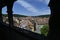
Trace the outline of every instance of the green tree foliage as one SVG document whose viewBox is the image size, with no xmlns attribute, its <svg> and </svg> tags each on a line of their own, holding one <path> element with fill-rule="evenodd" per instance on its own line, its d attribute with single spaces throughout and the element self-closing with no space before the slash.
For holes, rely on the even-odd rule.
<svg viewBox="0 0 60 40">
<path fill-rule="evenodd" d="M 41 28 L 40 32 L 41 30 L 41 34 L 44 34 L 46 37 L 48 33 L 48 25 L 44 25 L 43 28 Z"/>
<path fill-rule="evenodd" d="M 24 15 L 14 14 L 12 15 L 15 17 L 28 17 Z M 3 14 L 3 16 L 7 17 L 8 15 L 7 14 Z"/>
<path fill-rule="evenodd" d="M 43 15 L 35 16 L 36 17 L 40 17 L 44 18 L 44 17 L 48 18 L 50 15 L 48 13 L 47 15 Z"/>
</svg>

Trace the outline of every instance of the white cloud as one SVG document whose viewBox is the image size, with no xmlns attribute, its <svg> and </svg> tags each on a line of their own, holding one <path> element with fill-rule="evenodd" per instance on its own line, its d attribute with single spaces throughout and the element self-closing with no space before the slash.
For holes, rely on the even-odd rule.
<svg viewBox="0 0 60 40">
<path fill-rule="evenodd" d="M 30 4 L 28 2 L 21 0 L 16 1 L 22 6 L 28 10 L 29 11 L 36 13 L 40 12 Z"/>
<path fill-rule="evenodd" d="M 34 14 L 37 15 L 41 15 L 50 14 L 50 10 L 48 9 L 44 9 L 46 10 L 40 11 L 41 12 Z"/>
<path fill-rule="evenodd" d="M 50 0 L 39 0 L 37 1 L 44 2 L 42 3 L 48 4 Z"/>
<path fill-rule="evenodd" d="M 44 0 L 37 0 L 41 2 Z"/>
<path fill-rule="evenodd" d="M 48 4 L 50 0 L 45 0 L 46 4 Z"/>
<path fill-rule="evenodd" d="M 34 6 L 27 2 L 23 0 L 19 0 L 16 2 L 25 8 L 29 11 L 30 11 L 35 14 L 33 16 L 35 15 L 39 15 L 50 14 L 50 10 L 46 9 L 42 11 L 40 10 L 36 10 L 38 9 L 34 8 Z M 44 2 L 44 0 L 39 0 L 43 2 Z M 47 2 L 47 0 L 45 0 L 46 4 Z M 27 15 L 27 14 L 26 13 L 26 15 Z"/>
</svg>

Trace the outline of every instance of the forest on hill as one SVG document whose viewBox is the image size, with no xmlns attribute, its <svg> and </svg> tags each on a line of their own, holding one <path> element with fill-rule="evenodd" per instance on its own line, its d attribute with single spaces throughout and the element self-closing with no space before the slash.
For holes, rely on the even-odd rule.
<svg viewBox="0 0 60 40">
<path fill-rule="evenodd" d="M 29 17 L 25 15 L 13 14 L 14 17 Z M 44 18 L 45 17 L 49 17 L 51 15 L 40 15 L 36 16 L 31 16 L 34 17 L 40 17 Z M 9 15 L 5 14 L 3 14 L 4 17 L 5 15 L 5 17 Z"/>
</svg>

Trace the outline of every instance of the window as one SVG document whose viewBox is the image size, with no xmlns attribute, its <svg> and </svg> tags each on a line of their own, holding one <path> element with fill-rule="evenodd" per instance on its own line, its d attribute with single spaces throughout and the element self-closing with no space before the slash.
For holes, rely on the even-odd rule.
<svg viewBox="0 0 60 40">
<path fill-rule="evenodd" d="M 46 36 L 48 32 L 48 24 L 50 12 L 50 10 L 48 6 L 49 0 L 17 0 L 14 5 L 13 10 L 13 16 L 14 14 L 13 18 L 14 22 L 14 26 L 28 30 L 39 34 L 44 34 Z M 8 18 L 6 14 L 5 15 L 6 7 L 5 9 L 4 7 L 3 12 L 5 16 L 3 16 L 3 21 L 7 23 L 8 23 Z"/>
</svg>

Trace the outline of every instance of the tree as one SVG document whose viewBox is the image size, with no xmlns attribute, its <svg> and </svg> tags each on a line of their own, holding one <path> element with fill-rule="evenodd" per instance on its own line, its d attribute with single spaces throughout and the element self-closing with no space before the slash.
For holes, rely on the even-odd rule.
<svg viewBox="0 0 60 40">
<path fill-rule="evenodd" d="M 41 28 L 40 32 L 41 30 L 41 34 L 44 34 L 46 37 L 48 33 L 48 25 L 44 25 L 43 28 Z"/>
</svg>

